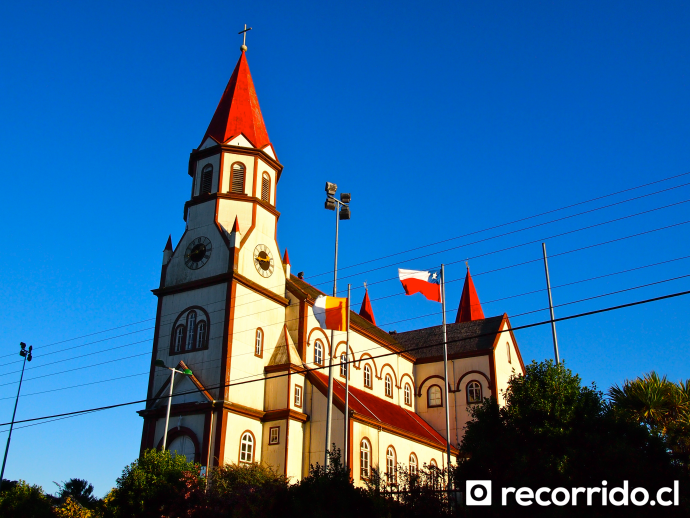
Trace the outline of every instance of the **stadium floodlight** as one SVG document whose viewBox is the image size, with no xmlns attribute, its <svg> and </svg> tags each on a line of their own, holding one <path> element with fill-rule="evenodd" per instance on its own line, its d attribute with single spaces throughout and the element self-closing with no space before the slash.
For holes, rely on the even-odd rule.
<svg viewBox="0 0 690 518">
<path fill-rule="evenodd" d="M 331 196 L 335 195 L 335 194 L 337 190 L 337 185 L 329 182 L 326 182 L 325 191 Z"/>
</svg>

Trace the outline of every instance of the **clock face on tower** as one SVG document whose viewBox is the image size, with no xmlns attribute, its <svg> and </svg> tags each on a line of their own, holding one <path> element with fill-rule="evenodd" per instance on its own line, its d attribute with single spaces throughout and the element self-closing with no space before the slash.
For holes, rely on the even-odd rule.
<svg viewBox="0 0 690 518">
<path fill-rule="evenodd" d="M 266 278 L 270 277 L 274 270 L 274 261 L 269 248 L 262 244 L 256 246 L 253 256 L 255 268 L 260 275 Z"/>
<path fill-rule="evenodd" d="M 203 267 L 209 261 L 212 250 L 212 242 L 207 238 L 202 236 L 196 238 L 190 242 L 185 252 L 184 260 L 187 267 L 193 270 Z"/>
</svg>

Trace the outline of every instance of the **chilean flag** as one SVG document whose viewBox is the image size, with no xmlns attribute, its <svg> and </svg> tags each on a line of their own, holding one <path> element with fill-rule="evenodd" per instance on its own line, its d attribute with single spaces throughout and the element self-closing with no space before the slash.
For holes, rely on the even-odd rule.
<svg viewBox="0 0 690 518">
<path fill-rule="evenodd" d="M 416 293 L 420 293 L 428 299 L 432 301 L 441 302 L 440 286 L 437 272 L 422 271 L 399 269 L 399 277 L 405 291 L 406 295 L 412 295 Z"/>
</svg>

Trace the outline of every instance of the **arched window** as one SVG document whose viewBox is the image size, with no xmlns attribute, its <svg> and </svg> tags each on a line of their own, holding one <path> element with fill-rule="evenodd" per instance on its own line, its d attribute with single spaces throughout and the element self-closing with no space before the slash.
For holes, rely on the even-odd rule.
<svg viewBox="0 0 690 518">
<path fill-rule="evenodd" d="M 385 395 L 388 397 L 392 397 L 392 377 L 388 373 L 385 377 Z"/>
<path fill-rule="evenodd" d="M 411 406 L 411 389 L 409 383 L 406 383 L 404 387 L 404 401 L 406 405 Z"/>
<path fill-rule="evenodd" d="M 432 385 L 428 390 L 428 407 L 439 407 L 443 405 L 442 401 L 441 388 L 437 385 Z"/>
<path fill-rule="evenodd" d="M 344 353 L 342 353 L 340 359 L 340 374 L 343 378 L 347 376 L 347 366 L 348 368 L 347 359 L 347 355 Z"/>
<path fill-rule="evenodd" d="M 240 463 L 253 463 L 254 443 L 254 438 L 250 432 L 244 432 L 241 438 L 240 451 Z"/>
<path fill-rule="evenodd" d="M 201 348 L 205 347 L 206 343 L 206 335 L 207 327 L 206 322 L 202 320 L 197 324 L 196 343 L 196 348 Z"/>
<path fill-rule="evenodd" d="M 437 461 L 436 463 L 435 459 L 431 459 L 430 463 L 430 467 L 436 469 L 437 467 Z"/>
<path fill-rule="evenodd" d="M 370 475 L 370 460 L 371 448 L 368 440 L 366 438 L 361 441 L 360 448 L 360 470 L 361 478 L 368 479 Z"/>
<path fill-rule="evenodd" d="M 261 328 L 256 329 L 255 346 L 255 356 L 260 357 L 262 357 L 263 349 L 263 332 Z"/>
<path fill-rule="evenodd" d="M 265 171 L 262 177 L 262 183 L 261 198 L 262 200 L 270 203 L 270 186 L 271 182 L 270 177 Z"/>
<path fill-rule="evenodd" d="M 169 444 L 168 449 L 172 454 L 185 456 L 187 462 L 194 462 L 196 453 L 194 444 L 190 437 L 182 435 L 177 437 Z"/>
<path fill-rule="evenodd" d="M 184 341 L 184 326 L 181 325 L 176 328 L 175 335 L 175 342 L 174 348 L 175 352 L 180 352 L 182 349 Z"/>
<path fill-rule="evenodd" d="M 316 340 L 315 344 L 314 353 L 314 363 L 319 365 L 323 365 L 323 346 L 320 340 Z"/>
<path fill-rule="evenodd" d="M 409 472 L 411 476 L 416 476 L 418 473 L 418 461 L 416 455 L 413 453 L 410 454 L 409 463 Z"/>
<path fill-rule="evenodd" d="M 364 369 L 364 383 L 365 387 L 370 388 L 372 387 L 372 372 L 370 366 L 367 364 L 365 364 Z"/>
<path fill-rule="evenodd" d="M 472 404 L 481 402 L 482 398 L 482 391 L 480 383 L 477 381 L 472 381 L 467 384 L 467 400 L 468 404 Z"/>
<path fill-rule="evenodd" d="M 511 356 L 511 349 L 510 344 L 508 341 L 506 344 L 507 357 L 508 363 L 512 363 Z"/>
<path fill-rule="evenodd" d="M 237 162 L 232 165 L 231 192 L 235 193 L 244 194 L 245 190 L 244 183 L 245 185 L 245 166 L 241 163 Z"/>
<path fill-rule="evenodd" d="M 188 350 L 192 349 L 194 345 L 194 335 L 196 323 L 196 318 L 197 316 L 195 311 L 190 311 L 187 318 L 187 338 L 186 345 L 185 349 Z"/>
<path fill-rule="evenodd" d="M 199 194 L 207 194 L 211 193 L 212 186 L 213 172 L 213 166 L 210 164 L 208 164 L 203 167 L 201 177 Z"/>
<path fill-rule="evenodd" d="M 396 457 L 394 448 L 390 445 L 387 449 L 386 458 L 386 473 L 388 484 L 396 484 Z"/>
</svg>

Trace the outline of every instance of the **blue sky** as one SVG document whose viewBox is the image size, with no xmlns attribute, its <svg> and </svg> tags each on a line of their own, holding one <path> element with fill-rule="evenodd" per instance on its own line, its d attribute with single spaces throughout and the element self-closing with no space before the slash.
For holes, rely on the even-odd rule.
<svg viewBox="0 0 690 518">
<path fill-rule="evenodd" d="M 341 224 L 340 266 L 373 261 L 341 272 L 340 288 L 351 282 L 355 301 L 362 300 L 361 282 L 368 281 L 377 321 L 384 329 L 401 331 L 439 323 L 439 308 L 421 297 L 387 296 L 401 293 L 395 268 L 427 269 L 446 262 L 450 308 L 455 314 L 467 257 L 486 316 L 508 312 L 515 327 L 548 318 L 546 293 L 515 296 L 545 288 L 541 262 L 504 268 L 541 257 L 541 240 L 547 240 L 553 286 L 576 283 L 553 290 L 555 305 L 688 275 L 690 225 L 685 224 L 573 253 L 555 255 L 688 220 L 690 192 L 690 156 L 690 8 L 686 2 L 346 2 L 252 2 L 237 4 L 212 2 L 5 3 L 0 8 L 0 143 L 3 153 L 3 235 L 0 346 L 6 373 L 0 386 L 0 416 L 10 421 L 19 373 L 18 341 L 35 345 L 35 358 L 26 373 L 17 418 L 22 419 L 145 398 L 155 303 L 162 249 L 169 233 L 176 243 L 183 231 L 182 208 L 189 194 L 188 153 L 198 145 L 238 58 L 243 23 L 250 25 L 248 58 L 270 138 L 285 168 L 278 187 L 279 245 L 289 248 L 293 270 L 328 292 L 332 265 L 333 213 L 323 210 L 325 180 L 352 192 L 352 219 Z M 688 378 L 688 297 L 675 299 L 558 324 L 561 356 L 574 371 L 603 390 L 653 369 L 676 380 Z M 138 453 L 142 424 L 134 406 L 15 430 L 5 476 L 56 489 L 51 482 L 86 477 L 103 496 Z M 555 309 L 559 317 L 689 289 L 690 278 L 683 278 Z M 551 331 L 545 326 L 516 333 L 525 362 L 552 357 Z M 673 176 L 671 180 L 435 246 L 420 247 Z M 654 209 L 660 209 L 559 237 L 553 235 Z M 680 260 L 586 282 L 577 281 L 674 259 Z M 120 329 L 58 344 L 50 344 L 126 325 Z M 581 215 L 574 214 L 618 202 L 625 202 Z M 542 222 L 543 226 L 499 236 Z"/>
</svg>

